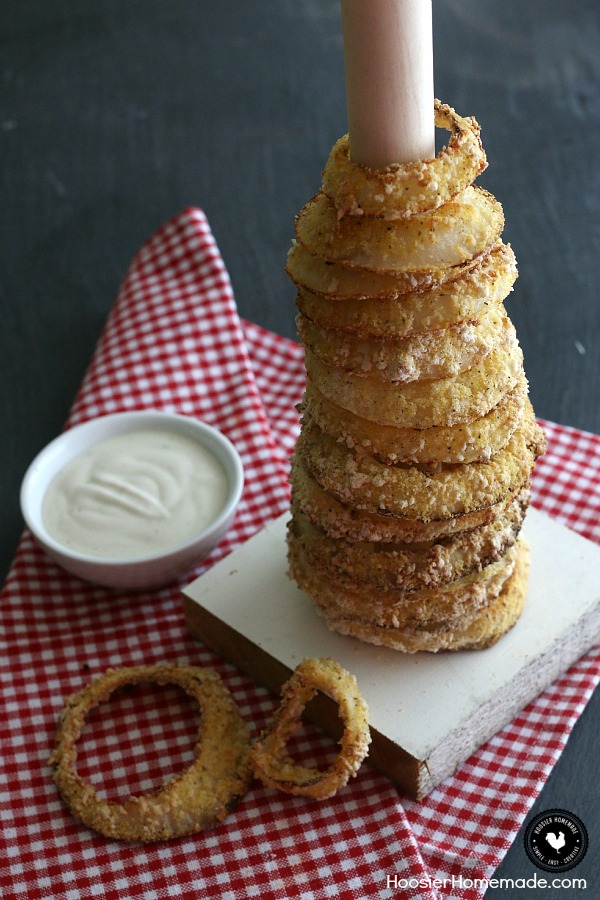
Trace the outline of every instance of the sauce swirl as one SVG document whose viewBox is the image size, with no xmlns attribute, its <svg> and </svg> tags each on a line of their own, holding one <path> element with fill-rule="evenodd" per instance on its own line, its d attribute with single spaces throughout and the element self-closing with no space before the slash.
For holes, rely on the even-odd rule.
<svg viewBox="0 0 600 900">
<path fill-rule="evenodd" d="M 62 545 L 82 554 L 96 558 L 125 559 L 151 556 L 184 544 L 209 525 L 223 508 L 227 497 L 227 476 L 221 463 L 209 450 L 185 434 L 160 429 L 142 428 L 134 431 L 109 437 L 83 452 L 68 463 L 53 479 L 47 489 L 42 506 L 44 524 L 49 534 Z"/>
</svg>

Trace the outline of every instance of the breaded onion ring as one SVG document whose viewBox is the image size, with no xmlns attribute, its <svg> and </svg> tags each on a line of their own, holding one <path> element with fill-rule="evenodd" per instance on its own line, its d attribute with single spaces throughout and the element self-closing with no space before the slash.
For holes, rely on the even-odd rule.
<svg viewBox="0 0 600 900">
<path fill-rule="evenodd" d="M 514 570 L 504 584 L 501 592 L 479 610 L 476 616 L 466 624 L 456 622 L 430 630 L 420 628 L 385 626 L 376 624 L 364 617 L 345 615 L 337 610 L 316 606 L 330 629 L 338 633 L 351 636 L 363 641 L 408 653 L 484 649 L 493 645 L 516 623 L 523 609 L 526 597 L 529 562 L 528 547 L 520 540 L 517 545 L 518 550 Z"/>
<path fill-rule="evenodd" d="M 490 248 L 485 248 L 481 254 L 453 267 L 438 267 L 423 271 L 378 272 L 355 268 L 348 268 L 342 264 L 323 260 L 312 254 L 296 241 L 293 241 L 287 259 L 286 272 L 297 286 L 325 297 L 336 297 L 341 299 L 356 298 L 397 298 L 407 293 L 448 283 L 470 270 Z"/>
<path fill-rule="evenodd" d="M 332 493 L 324 489 L 311 474 L 301 458 L 296 454 L 292 459 L 291 482 L 295 497 L 304 514 L 316 525 L 332 538 L 342 538 L 352 541 L 364 541 L 405 543 L 431 541 L 447 536 L 466 532 L 471 529 L 480 527 L 493 521 L 517 498 L 521 502 L 530 502 L 530 478 L 528 477 L 518 489 L 496 504 L 459 516 L 429 522 L 392 516 L 383 512 L 373 512 L 353 507 L 341 501 Z"/>
<path fill-rule="evenodd" d="M 319 388 L 323 396 L 360 417 L 386 425 L 407 428 L 428 428 L 436 426 L 449 426 L 472 421 L 485 415 L 500 402 L 505 395 L 514 388 L 522 372 L 522 351 L 518 344 L 512 323 L 507 321 L 503 339 L 481 362 L 452 378 L 402 384 L 395 384 L 376 375 L 358 375 L 328 364 L 317 358 L 307 349 L 305 355 L 305 363 L 308 376 Z"/>
<path fill-rule="evenodd" d="M 510 246 L 499 243 L 487 254 L 479 258 L 473 267 L 460 273 L 457 277 L 429 288 L 396 295 L 363 297 L 338 294 L 332 291 L 323 294 L 300 285 L 296 302 L 299 311 L 309 319 L 324 328 L 331 328 L 365 338 L 399 339 L 410 334 L 438 329 L 476 318 L 504 300 L 511 291 L 518 274 L 514 254 Z M 300 248 L 296 248 L 299 253 L 307 253 Z"/>
<path fill-rule="evenodd" d="M 499 595 L 514 569 L 516 556 L 516 547 L 512 547 L 501 559 L 476 572 L 441 587 L 410 592 L 396 591 L 376 591 L 371 587 L 356 583 L 348 587 L 340 585 L 333 577 L 314 571 L 300 546 L 292 542 L 288 554 L 291 572 L 296 581 L 317 604 L 323 613 L 359 619 L 377 626 L 396 629 L 417 628 L 427 633 L 470 624 L 478 614 L 491 600 Z"/>
<path fill-rule="evenodd" d="M 355 542 L 332 538 L 316 526 L 303 514 L 295 500 L 292 504 L 292 520 L 289 525 L 288 544 L 297 543 L 318 579 L 321 575 L 332 580 L 343 589 L 371 588 L 380 591 L 402 590 L 407 592 L 438 587 L 482 569 L 501 558 L 514 543 L 519 533 L 528 503 L 515 501 L 509 503 L 503 513 L 491 522 L 465 532 L 440 538 L 436 541 L 406 544 L 391 542 Z"/>
<path fill-rule="evenodd" d="M 448 467 L 431 474 L 412 466 L 387 466 L 368 456 L 355 457 L 342 445 L 324 433 L 313 423 L 305 423 L 296 446 L 296 454 L 302 458 L 310 472 L 323 488 L 351 506 L 374 513 L 381 512 L 401 518 L 417 519 L 426 522 L 464 515 L 500 502 L 508 493 L 512 493 L 526 480 L 543 445 L 543 437 L 532 411 L 528 411 L 507 445 L 489 461 Z"/>
<path fill-rule="evenodd" d="M 368 751 L 370 740 L 367 706 L 359 692 L 355 677 L 333 660 L 326 658 L 306 658 L 297 666 L 289 680 L 283 686 L 281 692 L 282 701 L 269 726 L 254 744 L 252 750 L 252 764 L 255 776 L 266 785 L 290 794 L 325 799 L 334 795 L 358 770 Z M 333 763 L 324 771 L 297 765 L 287 754 L 286 746 L 289 739 L 301 726 L 300 717 L 306 705 L 316 694 L 320 690 L 337 703 L 344 728 L 339 744 L 340 749 Z"/>
<path fill-rule="evenodd" d="M 109 669 L 81 691 L 69 697 L 61 714 L 55 745 L 49 761 L 53 769 L 53 778 L 67 806 L 83 824 L 108 837 L 129 841 L 158 841 L 199 832 L 222 822 L 247 791 L 251 780 L 249 731 L 230 693 L 214 670 L 184 665 L 158 665 Z M 158 791 L 140 796 L 130 796 L 123 804 L 102 799 L 91 785 L 85 782 L 76 772 L 77 744 L 87 712 L 109 697 L 117 688 L 143 682 L 177 685 L 200 704 L 201 722 L 193 763 L 183 772 L 169 779 Z"/>
<path fill-rule="evenodd" d="M 398 339 L 367 338 L 320 327 L 302 315 L 297 315 L 296 322 L 301 343 L 316 357 L 331 365 L 359 375 L 378 374 L 397 385 L 417 381 L 428 381 L 455 376 L 481 361 L 499 341 L 508 327 L 506 311 L 500 303 L 477 319 L 426 332 L 420 332 Z"/>
<path fill-rule="evenodd" d="M 337 440 L 341 441 L 357 455 L 368 453 L 383 463 L 411 462 L 423 466 L 478 462 L 489 459 L 505 446 L 520 422 L 528 400 L 526 378 L 522 372 L 514 388 L 507 394 L 484 416 L 468 422 L 446 427 L 441 426 L 422 429 L 387 426 L 362 418 L 343 408 L 330 399 L 326 400 L 309 378 L 306 383 L 306 390 L 299 410 L 315 421 L 321 429 Z"/>
<path fill-rule="evenodd" d="M 317 194 L 296 216 L 296 236 L 300 243 L 315 256 L 330 262 L 338 262 L 350 268 L 367 269 L 379 272 L 408 272 L 417 275 L 460 265 L 479 255 L 498 240 L 504 226 L 504 216 L 501 204 L 483 188 L 469 186 L 446 204 L 435 211 L 392 221 L 356 216 L 348 217 L 338 220 L 336 210 L 331 201 L 323 194 Z"/>
<path fill-rule="evenodd" d="M 409 164 L 393 164 L 382 170 L 375 170 L 353 162 L 350 157 L 348 134 L 339 139 L 333 147 L 323 173 L 323 190 L 333 201 L 340 214 L 361 214 L 391 218 L 409 216 L 435 208 L 446 202 L 472 182 L 488 166 L 480 138 L 480 128 L 475 119 L 461 117 L 450 107 L 435 99 L 435 126 L 452 131 L 448 144 L 434 158 Z"/>
</svg>

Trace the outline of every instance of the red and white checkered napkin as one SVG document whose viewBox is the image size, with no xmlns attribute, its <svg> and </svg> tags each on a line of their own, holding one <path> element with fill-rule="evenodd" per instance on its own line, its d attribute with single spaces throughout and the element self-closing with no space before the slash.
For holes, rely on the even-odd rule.
<svg viewBox="0 0 600 900">
<path fill-rule="evenodd" d="M 102 898 L 271 898 L 442 897 L 479 898 L 482 890 L 459 885 L 460 879 L 490 876 L 513 839 L 598 680 L 600 653 L 591 653 L 476 754 L 422 804 L 403 803 L 390 783 L 365 765 L 356 779 L 331 800 L 319 803 L 280 795 L 256 783 L 223 825 L 194 837 L 146 846 L 108 840 L 79 825 L 63 805 L 52 782 L 47 761 L 63 699 L 110 666 L 176 661 L 217 667 L 255 734 L 262 728 L 278 700 L 187 636 L 178 585 L 155 593 L 128 595 L 87 586 L 53 566 L 25 533 L 2 595 L 0 611 L 0 670 L 2 674 L 0 800 L 2 818 L 0 895 L 7 900 Z M 164 226 L 142 247 L 126 276 L 67 424 L 127 409 L 157 408 L 199 417 L 220 428 L 235 442 L 243 458 L 247 478 L 243 501 L 230 534 L 205 567 L 251 536 L 261 525 L 284 510 L 288 501 L 287 461 L 299 428 L 295 408 L 304 387 L 303 355 L 298 345 L 238 319 L 228 277 L 203 213 L 190 208 Z M 115 696 L 109 705 L 90 713 L 80 744 L 78 769 L 104 796 L 117 797 L 156 789 L 168 772 L 189 763 L 197 711 L 177 689 L 150 686 Z M 535 503 L 592 539 L 600 540 L 598 505 L 600 438 L 546 423 L 550 448 L 536 474 Z M 301 756 L 323 762 L 329 752 L 329 739 L 308 727 L 297 749 Z"/>
</svg>

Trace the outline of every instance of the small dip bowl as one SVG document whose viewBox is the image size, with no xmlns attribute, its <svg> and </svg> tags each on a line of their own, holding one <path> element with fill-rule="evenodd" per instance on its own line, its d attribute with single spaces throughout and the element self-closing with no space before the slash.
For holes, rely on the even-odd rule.
<svg viewBox="0 0 600 900">
<path fill-rule="evenodd" d="M 84 580 L 107 587 L 130 590 L 152 589 L 163 586 L 175 580 L 208 555 L 219 543 L 232 524 L 241 497 L 244 481 L 243 465 L 238 452 L 229 440 L 215 428 L 190 417 L 158 411 L 135 411 L 107 415 L 70 428 L 48 444 L 35 458 L 26 472 L 21 486 L 20 501 L 25 523 L 48 556 L 69 572 Z M 141 429 L 175 433 L 197 442 L 220 462 L 226 477 L 226 497 L 220 509 L 208 524 L 185 541 L 155 552 L 123 558 L 88 555 L 66 546 L 49 533 L 44 521 L 43 510 L 44 497 L 53 478 L 77 456 L 109 438 L 134 432 Z"/>
</svg>

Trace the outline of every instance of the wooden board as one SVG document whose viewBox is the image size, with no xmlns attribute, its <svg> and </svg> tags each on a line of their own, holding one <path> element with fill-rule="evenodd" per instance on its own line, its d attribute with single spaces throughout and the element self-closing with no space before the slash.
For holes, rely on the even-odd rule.
<svg viewBox="0 0 600 900">
<path fill-rule="evenodd" d="M 532 560 L 528 598 L 525 610 L 517 625 L 494 646 L 484 651 L 406 655 L 330 632 L 310 600 L 286 575 L 285 531 L 287 512 L 187 587 L 183 599 L 186 622 L 192 635 L 275 693 L 305 656 L 331 656 L 355 675 L 369 708 L 372 738 L 369 761 L 410 797 L 422 797 L 449 774 L 600 639 L 600 547 L 534 509 L 529 509 L 523 534 L 531 547 Z M 312 716 L 325 731 L 337 737 L 340 723 L 334 703 L 324 696 Z"/>
</svg>

